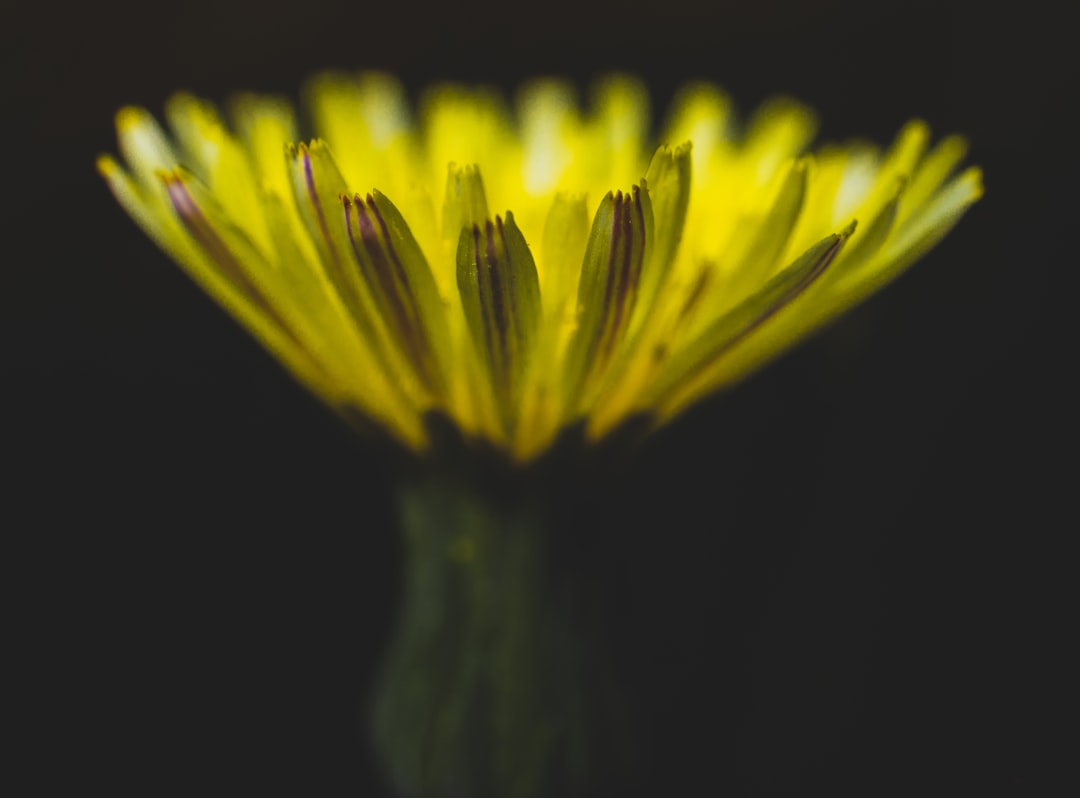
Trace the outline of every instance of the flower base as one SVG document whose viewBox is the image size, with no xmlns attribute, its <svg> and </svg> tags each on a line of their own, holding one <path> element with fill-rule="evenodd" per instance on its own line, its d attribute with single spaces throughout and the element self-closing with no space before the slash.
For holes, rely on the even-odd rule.
<svg viewBox="0 0 1080 798">
<path fill-rule="evenodd" d="M 417 477 L 401 485 L 397 497 L 404 540 L 404 590 L 397 627 L 378 683 L 374 703 L 374 736 L 377 753 L 396 791 L 404 798 L 536 798 L 610 794 L 626 770 L 628 747 L 626 719 L 603 654 L 603 607 L 571 529 L 559 522 L 557 506 L 520 487 L 504 490 L 463 475 L 443 473 Z"/>
</svg>

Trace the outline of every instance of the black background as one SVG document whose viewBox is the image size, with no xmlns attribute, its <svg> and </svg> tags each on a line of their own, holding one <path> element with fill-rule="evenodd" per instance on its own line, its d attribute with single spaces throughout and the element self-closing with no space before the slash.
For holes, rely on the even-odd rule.
<svg viewBox="0 0 1080 798">
<path fill-rule="evenodd" d="M 305 75 L 326 67 L 392 69 L 415 91 L 435 79 L 481 80 L 508 88 L 534 74 L 561 74 L 581 83 L 609 68 L 629 69 L 650 82 L 657 111 L 688 78 L 718 81 L 745 111 L 778 92 L 797 96 L 821 111 L 823 138 L 861 136 L 886 142 L 910 116 L 970 137 L 988 192 L 948 239 L 899 282 L 732 393 L 707 402 L 652 441 L 616 481 L 597 486 L 583 529 L 600 522 L 625 530 L 611 566 L 621 577 L 621 657 L 649 735 L 641 795 L 1039 795 L 1068 751 L 1054 724 L 1064 719 L 1065 648 L 1075 634 L 1066 553 L 1076 529 L 1072 296 L 1065 284 L 1074 268 L 1076 64 L 1063 2 L 996 11 L 979 2 L 633 2 L 462 3 L 192 2 L 21 5 L 3 10 L 4 242 L 0 319 L 8 646 L 18 745 L 12 752 L 35 777 L 19 794 L 51 794 L 73 780 L 107 795 L 383 795 L 362 735 L 365 691 L 392 620 L 399 562 L 384 459 L 338 424 L 148 242 L 115 204 L 92 168 L 96 153 L 115 150 L 111 115 L 124 102 L 159 109 L 177 87 L 220 99 L 236 88 L 295 93 Z"/>
</svg>

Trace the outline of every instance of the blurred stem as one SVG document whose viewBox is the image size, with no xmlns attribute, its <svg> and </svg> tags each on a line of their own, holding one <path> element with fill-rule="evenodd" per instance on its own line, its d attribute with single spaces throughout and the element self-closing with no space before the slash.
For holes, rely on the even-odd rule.
<svg viewBox="0 0 1080 798">
<path fill-rule="evenodd" d="M 457 475 L 431 474 L 402 483 L 396 497 L 405 546 L 403 593 L 397 627 L 375 692 L 374 731 L 377 752 L 396 790 L 405 798 L 539 798 L 607 794 L 623 770 L 625 725 L 602 652 L 603 613 L 586 566 L 553 505 L 526 491 L 497 491 Z"/>
</svg>

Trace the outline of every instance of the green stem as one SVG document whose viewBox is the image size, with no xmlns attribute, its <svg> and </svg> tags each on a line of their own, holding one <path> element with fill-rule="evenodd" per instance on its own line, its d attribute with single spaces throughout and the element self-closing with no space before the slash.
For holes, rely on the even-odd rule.
<svg viewBox="0 0 1080 798">
<path fill-rule="evenodd" d="M 603 612 L 565 526 L 558 525 L 551 505 L 519 491 L 499 496 L 459 477 L 430 475 L 403 484 L 397 498 L 405 545 L 404 593 L 397 626 L 375 695 L 374 732 L 377 751 L 393 785 L 403 798 L 548 798 L 552 796 L 604 795 L 623 769 L 625 723 L 602 654 Z"/>
</svg>

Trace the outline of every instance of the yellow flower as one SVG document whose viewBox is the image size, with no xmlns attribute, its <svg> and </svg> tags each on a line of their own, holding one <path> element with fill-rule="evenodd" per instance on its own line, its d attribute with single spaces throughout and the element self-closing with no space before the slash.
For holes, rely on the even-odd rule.
<svg viewBox="0 0 1080 798">
<path fill-rule="evenodd" d="M 580 423 L 588 440 L 597 440 L 634 415 L 662 424 L 703 396 L 729 386 L 890 280 L 938 241 L 982 193 L 977 167 L 953 174 L 967 147 L 957 136 L 931 147 L 925 123 L 909 122 L 884 154 L 869 144 L 827 145 L 805 155 L 815 131 L 813 114 L 793 101 L 771 102 L 745 126 L 736 125 L 728 98 L 709 84 L 686 87 L 674 105 L 655 151 L 646 148 L 651 117 L 646 92 L 629 77 L 608 78 L 584 114 L 566 84 L 544 81 L 524 88 L 515 116 L 489 91 L 446 86 L 426 94 L 415 124 L 401 87 L 388 75 L 320 76 L 310 86 L 310 109 L 318 139 L 299 145 L 294 110 L 282 99 L 245 95 L 231 102 L 231 129 L 211 104 L 182 93 L 167 102 L 171 139 L 145 110 L 125 107 L 116 118 L 126 170 L 106 155 L 97 164 L 118 200 L 148 234 L 312 391 L 347 417 L 361 414 L 419 453 L 429 445 L 425 413 L 442 412 L 468 436 L 486 439 L 520 462 L 537 457 L 567 426 Z"/>
</svg>

